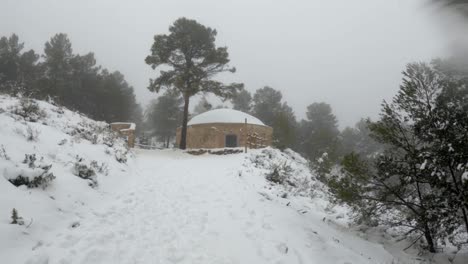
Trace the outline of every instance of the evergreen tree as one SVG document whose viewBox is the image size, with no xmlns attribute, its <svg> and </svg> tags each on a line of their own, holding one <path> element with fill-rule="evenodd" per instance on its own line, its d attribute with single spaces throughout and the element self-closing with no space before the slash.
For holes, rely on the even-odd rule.
<svg viewBox="0 0 468 264">
<path fill-rule="evenodd" d="M 148 128 L 152 131 L 152 135 L 157 137 L 159 141 L 164 142 L 167 149 L 171 141 L 176 136 L 176 130 L 182 119 L 182 111 L 183 99 L 178 93 L 169 90 L 163 95 L 152 101 L 148 107 L 145 114 Z"/>
<path fill-rule="evenodd" d="M 344 155 L 349 154 L 353 152 L 358 154 L 362 157 L 371 158 L 383 150 L 383 146 L 374 140 L 370 135 L 370 131 L 368 127 L 369 120 L 362 119 L 356 123 L 354 127 L 347 127 L 342 131 L 340 133 L 340 155 Z"/>
<path fill-rule="evenodd" d="M 325 154 L 326 154 L 331 161 L 336 161 L 338 157 L 339 140 L 338 136 L 339 132 L 335 115 L 332 113 L 332 109 L 330 105 L 322 102 L 323 103 L 313 103 L 307 107 L 307 120 L 301 121 L 300 134 L 301 142 L 300 140 L 299 150 L 306 155 L 306 157 L 315 162 Z"/>
<path fill-rule="evenodd" d="M 247 90 L 243 89 L 232 98 L 233 108 L 236 110 L 243 111 L 241 112 L 249 113 L 251 110 L 252 106 L 252 98 L 251 94 Z"/>
<path fill-rule="evenodd" d="M 435 67 L 422 63 L 408 65 L 404 74 L 404 79 L 399 91 L 391 103 L 384 102 L 380 120 L 369 125 L 371 135 L 379 142 L 387 146 L 372 165 L 371 169 L 365 172 L 349 169 L 361 165 L 355 160 L 344 166 L 344 176 L 333 178 L 330 182 L 331 189 L 336 193 L 338 198 L 355 206 L 362 215 L 390 225 L 409 228 L 408 232 L 418 232 L 423 237 L 430 252 L 435 252 L 438 241 L 443 243 L 447 238 L 454 244 L 467 243 L 456 239 L 461 232 L 465 234 L 468 228 L 467 209 L 468 185 L 464 175 L 468 175 L 466 164 L 468 157 L 468 144 L 466 140 L 468 133 L 468 90 L 463 82 L 439 71 Z M 391 218 L 382 218 L 378 216 L 390 212 Z M 351 196 L 346 190 L 352 190 Z"/>
<path fill-rule="evenodd" d="M 294 146 L 296 138 L 296 126 L 297 128 L 296 119 L 293 110 L 286 102 L 282 102 L 282 96 L 281 92 L 267 86 L 259 89 L 255 92 L 253 99 L 252 113 L 264 123 L 273 128 L 273 145 L 278 148 L 282 149 Z"/>
<path fill-rule="evenodd" d="M 450 211 L 454 210 L 460 217 L 458 222 L 463 224 L 468 232 L 468 182 L 463 175 L 468 175 L 466 160 L 468 160 L 468 144 L 466 140 L 468 133 L 468 79 L 466 74 L 451 75 L 450 71 L 444 72 L 440 71 L 440 61 L 435 61 L 432 65 L 422 64 L 410 64 L 404 74 L 405 78 L 395 101 L 400 105 L 400 109 L 407 114 L 416 135 L 423 142 L 418 152 L 423 160 L 420 169 L 428 175 L 433 175 L 437 177 L 428 177 L 428 181 L 432 187 L 442 191 L 444 199 L 447 199 L 446 203 L 450 208 L 443 208 Z M 449 223 L 445 223 L 447 229 L 457 229 L 450 220 Z"/>
<path fill-rule="evenodd" d="M 267 86 L 257 90 L 254 95 L 253 100 L 253 108 L 252 112 L 254 116 L 258 118 L 267 125 L 273 126 L 275 118 L 276 113 L 280 112 L 282 109 L 282 103 L 281 105 L 282 96 L 281 92 Z"/>
<path fill-rule="evenodd" d="M 186 148 L 187 125 L 188 121 L 190 97 L 200 93 L 212 93 L 225 99 L 232 97 L 236 93 L 243 88 L 243 84 L 239 84 L 235 83 L 227 85 L 213 79 L 218 73 L 227 72 L 235 72 L 235 68 L 228 67 L 229 59 L 228 53 L 226 47 L 215 47 L 215 39 L 217 34 L 216 30 L 203 26 L 196 21 L 184 18 L 180 18 L 175 21 L 173 25 L 169 27 L 170 34 L 155 35 L 154 39 L 154 43 L 151 49 L 151 54 L 145 58 L 146 63 L 154 69 L 163 65 L 167 67 L 161 70 L 158 78 L 150 80 L 149 90 L 157 92 L 164 88 L 178 91 L 182 96 L 184 100 L 184 110 L 183 114 L 180 146 L 181 150 Z"/>
<path fill-rule="evenodd" d="M 125 80 L 124 76 L 118 72 L 110 73 L 96 64 L 96 60 L 93 53 L 83 55 L 73 54 L 72 45 L 66 34 L 60 33 L 51 38 L 45 45 L 43 63 L 38 63 L 39 56 L 33 50 L 22 52 L 24 46 L 14 34 L 8 38 L 4 37 L 0 38 L 0 91 L 15 94 L 20 92 L 27 96 L 43 99 L 50 97 L 54 98 L 58 103 L 70 109 L 82 112 L 92 118 L 109 122 L 118 121 L 128 121 L 142 124 L 142 113 L 141 108 L 136 102 L 133 88 Z"/>
<path fill-rule="evenodd" d="M 280 110 L 275 114 L 273 124 L 273 145 L 279 149 L 283 149 L 294 146 L 296 139 L 296 126 L 297 128 L 296 119 L 294 113 L 291 107 L 288 106 L 286 102 L 282 104 L 282 105 Z"/>
<path fill-rule="evenodd" d="M 24 43 L 20 43 L 17 35 L 13 34 L 9 38 L 5 37 L 0 38 L 0 88 L 3 92 L 15 94 L 15 93 L 20 92 L 29 95 L 33 93 L 34 82 L 39 76 L 39 68 L 37 64 L 39 56 L 32 50 L 23 53 Z"/>
<path fill-rule="evenodd" d="M 69 102 L 67 95 L 70 92 L 67 88 L 71 80 L 72 68 L 71 61 L 73 58 L 73 54 L 72 45 L 67 35 L 63 33 L 59 33 L 52 37 L 49 41 L 45 43 L 44 54 L 44 61 L 43 65 L 47 82 L 44 83 L 45 94 L 53 96 L 61 103 Z"/>
<path fill-rule="evenodd" d="M 13 34 L 8 38 L 3 36 L 0 40 L 0 80 L 5 81 L 15 81 L 19 80 L 20 72 L 20 62 L 21 52 L 24 47 L 24 43 L 20 43 L 17 35 Z"/>
</svg>

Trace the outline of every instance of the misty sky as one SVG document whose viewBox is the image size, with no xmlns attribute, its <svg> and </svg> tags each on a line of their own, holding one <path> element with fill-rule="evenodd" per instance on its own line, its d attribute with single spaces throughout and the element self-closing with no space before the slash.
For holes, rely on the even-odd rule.
<svg viewBox="0 0 468 264">
<path fill-rule="evenodd" d="M 450 44 L 446 28 L 454 25 L 441 23 L 432 10 L 422 4 L 423 0 L 343 0 L 339 1 L 319 0 L 277 0 L 211 0 L 197 1 L 193 0 L 143 1 L 91 0 L 83 1 L 45 0 L 38 1 L 0 0 L 0 36 L 17 33 L 28 49 L 32 48 L 42 54 L 44 43 L 57 32 L 67 33 L 72 42 L 75 53 L 94 52 L 99 64 L 111 70 L 120 70 L 135 89 L 138 101 L 144 104 L 156 96 L 147 90 L 148 79 L 158 73 L 143 62 L 148 54 L 155 34 L 167 33 L 169 25 L 178 18 L 183 16 L 197 20 L 202 24 L 218 29 L 217 45 L 228 46 L 232 66 L 237 67 L 237 73 L 219 78 L 228 81 L 244 82 L 247 90 L 252 91 L 266 85 L 282 91 L 284 99 L 291 105 L 299 118 L 304 118 L 306 106 L 313 102 L 324 101 L 331 104 L 341 126 L 354 124 L 359 118 L 367 116 L 376 117 L 383 99 L 389 99 L 396 93 L 405 64 L 414 61 L 427 61 L 435 57 L 447 55 Z"/>
</svg>

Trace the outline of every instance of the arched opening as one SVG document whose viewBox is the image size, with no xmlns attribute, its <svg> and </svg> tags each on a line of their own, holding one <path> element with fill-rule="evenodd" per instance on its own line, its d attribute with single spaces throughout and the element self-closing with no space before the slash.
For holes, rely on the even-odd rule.
<svg viewBox="0 0 468 264">
<path fill-rule="evenodd" d="M 228 148 L 233 148 L 238 147 L 238 139 L 237 135 L 233 134 L 229 134 L 225 136 L 225 147 Z"/>
</svg>

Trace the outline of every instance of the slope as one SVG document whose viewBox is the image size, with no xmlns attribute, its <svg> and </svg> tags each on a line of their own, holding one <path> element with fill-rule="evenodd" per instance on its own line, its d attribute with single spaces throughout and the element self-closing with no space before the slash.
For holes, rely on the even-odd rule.
<svg viewBox="0 0 468 264">
<path fill-rule="evenodd" d="M 286 204 L 286 200 L 280 201 L 275 192 L 262 177 L 242 175 L 241 170 L 249 168 L 251 155 L 242 154 L 223 156 L 192 156 L 176 151 L 139 151 L 136 162 L 139 171 L 133 181 L 128 181 L 124 191 L 112 193 L 82 218 L 81 225 L 76 228 L 66 228 L 51 233 L 43 241 L 42 246 L 35 249 L 28 257 L 30 263 L 225 263 L 391 263 L 393 257 L 379 245 L 371 243 L 337 229 L 322 218 L 324 212 L 305 212 Z M 265 190 L 258 190 L 262 184 Z"/>
</svg>

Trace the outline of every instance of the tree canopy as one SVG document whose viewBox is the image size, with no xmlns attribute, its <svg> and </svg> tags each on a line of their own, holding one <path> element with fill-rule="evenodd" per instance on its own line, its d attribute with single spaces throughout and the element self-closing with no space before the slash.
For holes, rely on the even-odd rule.
<svg viewBox="0 0 468 264">
<path fill-rule="evenodd" d="M 224 72 L 235 72 L 235 68 L 228 65 L 229 61 L 229 55 L 227 51 L 227 47 L 216 47 L 215 42 L 217 33 L 215 29 L 202 25 L 194 20 L 183 18 L 178 18 L 169 28 L 169 34 L 161 34 L 155 36 L 150 55 L 146 57 L 145 62 L 154 69 L 164 65 L 157 78 L 151 79 L 148 89 L 151 91 L 158 92 L 162 89 L 170 89 L 177 90 L 182 96 L 184 100 L 184 110 L 182 122 L 182 130 L 180 144 L 181 149 L 186 149 L 186 140 L 188 116 L 189 102 L 191 97 L 199 93 L 212 93 L 227 100 L 243 88 L 243 84 L 237 83 L 232 83 L 227 85 L 219 81 L 212 79 L 218 74 Z"/>
</svg>

